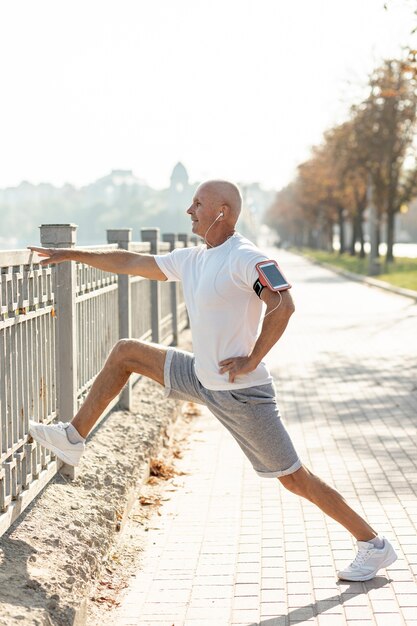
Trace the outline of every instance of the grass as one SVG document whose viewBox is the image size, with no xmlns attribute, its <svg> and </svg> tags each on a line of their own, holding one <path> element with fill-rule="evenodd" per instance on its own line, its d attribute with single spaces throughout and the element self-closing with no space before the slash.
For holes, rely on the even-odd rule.
<svg viewBox="0 0 417 626">
<path fill-rule="evenodd" d="M 417 259 L 404 258 L 396 258 L 394 262 L 388 265 L 381 258 L 381 274 L 373 277 L 399 287 L 417 291 Z M 300 250 L 304 255 L 318 261 L 358 274 L 368 275 L 369 263 L 368 257 L 361 259 L 358 257 L 353 257 L 348 254 L 340 254 L 336 252 L 328 252 L 304 248 Z"/>
</svg>

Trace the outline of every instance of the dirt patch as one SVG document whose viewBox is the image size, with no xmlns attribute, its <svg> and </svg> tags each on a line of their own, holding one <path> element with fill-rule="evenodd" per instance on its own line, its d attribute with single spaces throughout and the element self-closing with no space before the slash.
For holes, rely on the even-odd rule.
<svg viewBox="0 0 417 626">
<path fill-rule="evenodd" d="M 179 413 L 180 403 L 166 399 L 160 386 L 148 380 L 142 380 L 135 386 L 132 412 L 113 411 L 88 440 L 87 450 L 81 461 L 77 479 L 71 482 L 58 474 L 26 510 L 18 521 L 0 540 L 0 626 L 20 625 L 25 626 L 67 626 L 86 623 L 87 599 L 92 596 L 95 583 L 100 580 L 103 598 L 119 584 L 125 584 L 114 577 L 109 581 L 102 573 L 112 572 L 118 557 L 112 548 L 124 523 L 126 509 L 131 507 L 135 491 L 148 478 L 149 458 L 159 459 L 154 464 L 155 472 L 167 472 L 160 456 L 161 445 L 170 446 L 174 424 Z M 141 491 L 141 496 L 147 497 L 146 491 Z M 147 504 L 142 504 L 142 510 L 147 509 Z M 155 501 L 148 506 L 155 507 Z"/>
<path fill-rule="evenodd" d="M 175 429 L 170 447 L 162 449 L 152 465 L 158 469 L 142 486 L 139 496 L 135 501 L 122 532 L 118 535 L 118 539 L 113 545 L 101 576 L 92 591 L 88 608 L 87 626 L 113 626 L 117 621 L 117 610 L 127 592 L 132 578 L 140 570 L 147 543 L 147 532 L 158 526 L 158 518 L 161 514 L 160 509 L 169 500 L 175 497 L 177 489 L 181 488 L 183 472 L 178 469 L 177 462 L 187 448 L 190 435 L 195 429 L 194 423 L 196 416 L 201 414 L 197 406 L 192 404 L 185 406 L 175 425 Z"/>
</svg>

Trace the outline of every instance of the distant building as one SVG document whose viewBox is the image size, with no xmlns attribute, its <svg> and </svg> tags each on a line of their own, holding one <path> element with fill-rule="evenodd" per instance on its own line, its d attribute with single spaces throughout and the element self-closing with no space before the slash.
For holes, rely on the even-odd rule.
<svg viewBox="0 0 417 626">
<path fill-rule="evenodd" d="M 168 210 L 174 213 L 181 213 L 185 211 L 191 203 L 195 186 L 190 185 L 189 181 L 189 177 L 186 169 L 182 163 L 178 162 L 173 169 L 170 180 L 170 186 L 168 192 Z"/>
<path fill-rule="evenodd" d="M 178 193 L 181 193 L 184 189 L 188 187 L 189 183 L 189 177 L 186 169 L 184 165 L 180 162 L 178 162 L 173 169 L 170 179 L 170 188 L 174 190 Z"/>
</svg>

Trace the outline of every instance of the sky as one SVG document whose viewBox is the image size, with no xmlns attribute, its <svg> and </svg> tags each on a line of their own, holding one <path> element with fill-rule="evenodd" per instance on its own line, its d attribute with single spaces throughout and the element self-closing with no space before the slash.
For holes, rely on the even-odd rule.
<svg viewBox="0 0 417 626">
<path fill-rule="evenodd" d="M 311 146 L 320 142 L 324 130 L 347 119 L 349 106 L 364 97 L 368 73 L 385 57 L 396 56 L 412 41 L 413 0 L 390 0 L 385 11 L 383 0 L 39 0 L 18 0 L 0 3 L 0 189 L 21 182 L 85 185 L 114 169 L 132 169 L 135 175 L 154 187 L 168 187 L 171 171 L 177 160 L 184 163 L 192 181 L 218 177 L 243 182 L 259 181 L 264 187 L 278 189 L 292 180 L 297 165 L 308 157 Z"/>
</svg>

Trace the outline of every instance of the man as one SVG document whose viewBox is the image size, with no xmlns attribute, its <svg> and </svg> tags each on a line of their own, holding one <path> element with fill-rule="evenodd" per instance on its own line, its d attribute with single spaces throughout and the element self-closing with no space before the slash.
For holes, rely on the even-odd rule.
<svg viewBox="0 0 417 626">
<path fill-rule="evenodd" d="M 192 203 L 187 212 L 191 217 L 193 233 L 204 239 L 206 245 L 176 250 L 166 255 L 145 255 L 124 251 L 98 252 L 64 249 L 29 248 L 46 257 L 41 264 L 75 260 L 110 272 L 138 275 L 155 280 L 181 280 L 190 320 L 195 356 L 177 349 L 129 339 L 121 339 L 112 350 L 103 368 L 97 376 L 84 403 L 70 424 L 45 425 L 31 422 L 30 433 L 35 440 L 51 450 L 66 463 L 77 465 L 85 446 L 85 439 L 104 409 L 123 387 L 133 371 L 146 376 L 165 386 L 166 394 L 172 397 L 205 404 L 232 434 L 260 476 L 277 478 L 287 489 L 309 500 L 342 525 L 358 540 L 358 553 L 353 562 L 337 575 L 342 579 L 360 581 L 372 579 L 380 569 L 393 563 L 398 558 L 387 538 L 378 536 L 371 526 L 348 505 L 341 495 L 315 475 L 301 463 L 280 417 L 271 376 L 263 359 L 285 330 L 294 308 L 289 291 L 277 292 L 264 287 L 258 296 L 253 289 L 258 275 L 256 264 L 268 258 L 251 243 L 234 230 L 241 210 L 241 197 L 237 186 L 225 181 L 213 180 L 202 184 L 197 190 Z M 266 309 L 259 332 L 265 303 Z"/>
</svg>

